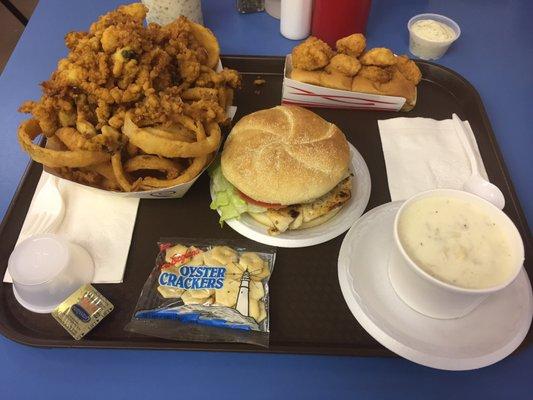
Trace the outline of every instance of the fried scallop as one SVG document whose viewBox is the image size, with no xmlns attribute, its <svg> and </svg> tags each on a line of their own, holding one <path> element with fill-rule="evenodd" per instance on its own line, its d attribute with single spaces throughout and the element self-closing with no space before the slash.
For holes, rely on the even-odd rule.
<svg viewBox="0 0 533 400">
<path fill-rule="evenodd" d="M 384 83 L 390 81 L 392 77 L 392 73 L 387 69 L 375 66 L 363 66 L 360 71 L 358 75 L 367 79 L 373 82 Z"/>
<path fill-rule="evenodd" d="M 359 57 L 365 49 L 366 45 L 366 41 L 365 36 L 359 33 L 356 33 L 349 36 L 339 39 L 336 43 L 336 47 L 338 52 L 344 54 L 354 57 Z"/>
<path fill-rule="evenodd" d="M 416 85 L 420 82 L 422 75 L 420 70 L 414 61 L 409 59 L 407 56 L 403 55 L 397 57 L 396 67 L 405 78 L 411 81 Z"/>
<path fill-rule="evenodd" d="M 396 64 L 396 58 L 390 49 L 386 48 L 374 48 L 364 53 L 359 59 L 363 65 L 371 65 L 384 67 L 389 66 Z"/>
<path fill-rule="evenodd" d="M 334 54 L 333 50 L 324 41 L 312 36 L 305 41 L 294 48 L 292 52 L 292 64 L 294 68 L 296 68 L 309 71 L 324 68 L 330 61 Z"/>
<path fill-rule="evenodd" d="M 337 54 L 331 59 L 329 64 L 326 66 L 325 70 L 330 73 L 335 72 L 341 73 L 346 76 L 353 77 L 358 73 L 361 68 L 361 64 L 357 58 L 349 56 L 345 54 Z"/>
</svg>

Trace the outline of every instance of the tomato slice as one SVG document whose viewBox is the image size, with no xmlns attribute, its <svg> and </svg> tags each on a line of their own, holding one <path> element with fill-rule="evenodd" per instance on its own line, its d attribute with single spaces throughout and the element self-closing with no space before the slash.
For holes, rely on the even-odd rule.
<svg viewBox="0 0 533 400">
<path fill-rule="evenodd" d="M 285 207 L 284 205 L 278 204 L 267 203 L 258 201 L 251 198 L 240 191 L 236 190 L 241 198 L 245 201 L 253 205 L 269 209 L 280 209 Z"/>
</svg>

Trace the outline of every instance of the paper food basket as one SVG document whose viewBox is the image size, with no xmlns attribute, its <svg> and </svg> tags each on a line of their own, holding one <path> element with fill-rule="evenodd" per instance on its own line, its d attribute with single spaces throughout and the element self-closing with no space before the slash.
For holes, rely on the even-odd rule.
<svg viewBox="0 0 533 400">
<path fill-rule="evenodd" d="M 292 70 L 292 61 L 290 53 L 285 59 L 284 74 L 282 94 L 282 104 L 291 105 L 296 105 L 304 107 L 313 107 L 343 109 L 357 109 L 383 111 L 399 111 L 405 103 L 406 99 L 402 97 L 372 94 L 335 89 L 304 83 L 290 78 Z"/>
</svg>

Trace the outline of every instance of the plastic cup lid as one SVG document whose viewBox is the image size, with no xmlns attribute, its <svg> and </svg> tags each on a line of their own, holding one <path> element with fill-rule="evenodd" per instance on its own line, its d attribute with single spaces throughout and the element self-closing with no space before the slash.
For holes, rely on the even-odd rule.
<svg viewBox="0 0 533 400">
<path fill-rule="evenodd" d="M 54 235 L 43 234 L 30 237 L 16 246 L 9 259 L 8 264 L 8 270 L 14 282 L 18 284 L 27 285 L 37 285 L 45 283 L 51 280 L 59 274 L 68 263 L 69 256 L 69 252 L 67 247 L 63 240 Z"/>
</svg>

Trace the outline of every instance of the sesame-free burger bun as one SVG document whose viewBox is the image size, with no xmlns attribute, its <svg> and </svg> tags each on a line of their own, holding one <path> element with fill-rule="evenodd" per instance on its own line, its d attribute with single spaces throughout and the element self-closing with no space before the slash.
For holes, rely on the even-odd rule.
<svg viewBox="0 0 533 400">
<path fill-rule="evenodd" d="M 332 190 L 348 173 L 350 155 L 348 143 L 342 131 L 335 125 L 326 121 L 316 114 L 306 109 L 295 106 L 280 106 L 255 112 L 244 117 L 234 126 L 225 143 L 221 158 L 222 173 L 228 181 L 244 194 L 257 201 L 268 203 L 287 205 L 310 202 Z"/>
</svg>

